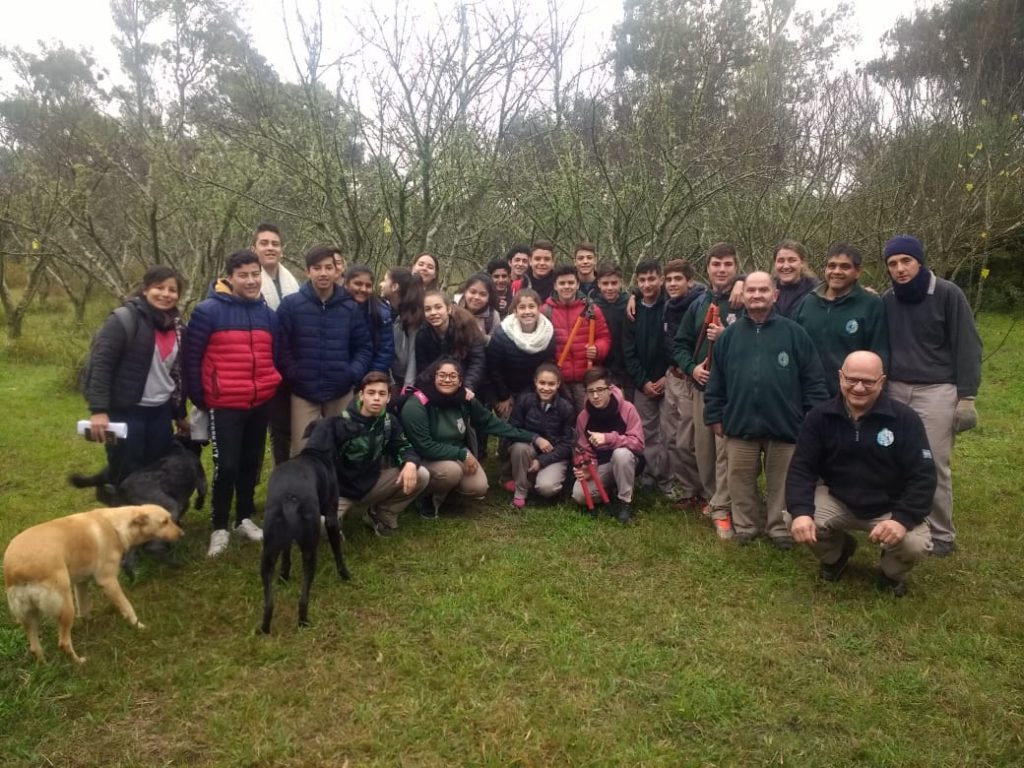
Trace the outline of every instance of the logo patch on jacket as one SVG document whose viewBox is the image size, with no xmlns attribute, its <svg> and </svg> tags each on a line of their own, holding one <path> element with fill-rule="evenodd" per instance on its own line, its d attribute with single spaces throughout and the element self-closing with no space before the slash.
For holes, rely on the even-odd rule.
<svg viewBox="0 0 1024 768">
<path fill-rule="evenodd" d="M 879 445 L 883 447 L 890 447 L 895 441 L 895 437 L 893 432 L 887 428 L 883 428 L 877 433 L 876 440 Z"/>
<path fill-rule="evenodd" d="M 790 361 L 790 357 L 786 351 L 782 351 L 778 353 L 777 359 L 778 365 L 783 368 L 788 367 Z"/>
<path fill-rule="evenodd" d="M 855 319 L 851 319 L 846 323 L 845 328 L 846 332 L 851 335 L 856 333 L 859 329 L 859 322 Z"/>
<path fill-rule="evenodd" d="M 461 417 L 459 417 L 456 422 L 456 425 L 460 433 L 461 434 L 465 434 L 466 430 L 464 419 Z"/>
</svg>

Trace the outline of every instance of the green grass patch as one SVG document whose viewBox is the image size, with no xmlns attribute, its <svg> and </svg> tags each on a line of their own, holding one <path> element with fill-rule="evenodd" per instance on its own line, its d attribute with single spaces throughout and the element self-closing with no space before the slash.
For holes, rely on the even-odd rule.
<svg viewBox="0 0 1024 768">
<path fill-rule="evenodd" d="M 190 511 L 176 567 L 146 562 L 127 592 L 147 630 L 134 631 L 98 593 L 91 617 L 75 624 L 76 647 L 89 661 L 77 668 L 57 652 L 53 626 L 45 630 L 46 664 L 32 662 L 22 632 L 6 614 L 0 619 L 0 748 L 4 766 L 394 766 L 475 765 L 488 766 L 1018 766 L 1024 763 L 1024 633 L 1019 617 L 1024 593 L 1019 512 L 1024 505 L 1018 458 L 1024 417 L 1024 328 L 1016 328 L 1000 353 L 986 362 L 977 429 L 963 436 L 955 449 L 956 505 L 960 552 L 947 560 L 927 560 L 912 574 L 911 595 L 899 601 L 872 588 L 877 558 L 865 541 L 841 583 L 822 584 L 809 552 L 779 553 L 769 546 L 737 547 L 719 542 L 704 522 L 641 496 L 637 525 L 623 530 L 607 517 L 594 521 L 565 505 L 513 511 L 502 491 L 493 491 L 485 504 L 428 523 L 407 512 L 399 537 L 381 541 L 350 520 L 346 553 L 354 580 L 338 582 L 324 546 L 308 631 L 296 629 L 297 583 L 279 587 L 273 636 L 256 635 L 261 609 L 257 546 L 233 539 L 226 555 L 212 563 L 204 558 L 209 528 L 207 513 Z M 99 468 L 103 452 L 73 435 L 74 421 L 85 413 L 79 396 L 67 389 L 59 341 L 41 339 L 50 317 L 34 313 L 26 340 L 0 353 L 0 389 L 6 416 L 0 428 L 0 546 L 29 524 L 90 507 L 90 494 L 66 486 L 66 473 Z M 985 315 L 980 328 L 990 345 L 1010 327 L 1005 317 Z M 83 350 L 90 333 L 69 329 L 68 342 Z"/>
</svg>

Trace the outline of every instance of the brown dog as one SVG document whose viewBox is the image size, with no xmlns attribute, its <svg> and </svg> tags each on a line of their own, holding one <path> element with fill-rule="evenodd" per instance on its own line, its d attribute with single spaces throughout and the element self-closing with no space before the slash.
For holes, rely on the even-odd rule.
<svg viewBox="0 0 1024 768">
<path fill-rule="evenodd" d="M 88 611 L 88 579 L 92 577 L 131 625 L 144 629 L 118 582 L 118 574 L 122 557 L 129 548 L 154 540 L 176 543 L 184 534 L 167 510 L 154 504 L 100 509 L 70 515 L 33 526 L 14 537 L 4 554 L 4 577 L 9 610 L 26 631 L 31 652 L 41 661 L 44 655 L 39 640 L 39 620 L 44 614 L 53 617 L 59 623 L 59 648 L 75 662 L 82 663 L 85 659 L 77 655 L 72 647 L 71 630 L 76 615 L 84 617 Z"/>
</svg>

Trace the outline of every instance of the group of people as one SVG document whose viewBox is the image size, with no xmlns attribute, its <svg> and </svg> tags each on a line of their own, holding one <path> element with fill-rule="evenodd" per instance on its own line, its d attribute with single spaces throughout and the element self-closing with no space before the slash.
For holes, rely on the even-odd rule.
<svg viewBox="0 0 1024 768">
<path fill-rule="evenodd" d="M 558 264 L 552 242 L 518 245 L 464 281 L 455 296 L 442 290 L 440 263 L 429 253 L 378 278 L 367 265 L 347 265 L 338 248 L 317 245 L 305 254 L 306 280 L 301 286 L 281 263 L 282 239 L 276 225 L 259 225 L 250 248 L 234 253 L 184 328 L 177 305 L 182 279 L 167 266 L 150 268 L 138 293 L 107 318 L 94 343 L 86 395 L 97 437 L 111 421 L 128 422 L 128 439 L 107 449 L 112 483 L 166 452 L 173 424 L 187 432 L 185 395 L 209 420 L 213 458 L 211 558 L 226 550 L 232 498 L 238 535 L 258 541 L 254 497 L 269 433 L 275 463 L 301 452 L 307 427 L 319 417 L 340 416 L 362 425 L 359 436 L 339 447 L 340 513 L 364 505 L 364 521 L 381 537 L 396 532 L 401 511 L 413 503 L 424 518 L 435 518 L 452 492 L 482 499 L 490 484 L 481 463 L 494 434 L 503 485 L 517 509 L 533 498 L 569 495 L 582 506 L 607 491 L 610 513 L 625 525 L 632 521 L 635 489 L 647 488 L 708 516 L 719 536 L 745 545 L 762 535 L 782 550 L 806 542 L 820 559 L 823 579 L 839 578 L 857 543 L 846 530 L 863 528 L 882 549 L 880 583 L 898 595 L 906 591 L 906 573 L 923 554 L 948 555 L 955 549 L 950 464 L 954 435 L 977 422 L 973 402 L 980 380 L 980 342 L 963 292 L 927 269 L 922 244 L 910 235 L 890 239 L 882 256 L 893 286 L 881 296 L 859 285 L 862 254 L 847 242 L 829 247 L 821 282 L 810 271 L 804 246 L 784 240 L 774 254 L 774 273 L 742 273 L 738 250 L 719 242 L 706 252 L 706 284 L 686 260 L 643 260 L 635 266 L 630 287 L 619 265 L 600 262 L 592 243 L 577 244 L 571 263 Z M 763 472 L 768 497 L 762 498 L 757 481 Z"/>
</svg>

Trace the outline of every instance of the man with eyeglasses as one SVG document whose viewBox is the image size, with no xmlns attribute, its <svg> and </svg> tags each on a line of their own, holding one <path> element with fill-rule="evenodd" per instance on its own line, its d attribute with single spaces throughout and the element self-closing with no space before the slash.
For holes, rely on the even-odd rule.
<svg viewBox="0 0 1024 768">
<path fill-rule="evenodd" d="M 949 556 L 955 549 L 951 463 L 955 435 L 973 428 L 978 423 L 974 400 L 980 385 L 982 344 L 975 326 L 971 308 L 962 290 L 954 283 L 938 277 L 925 266 L 925 257 L 921 241 L 909 235 L 899 235 L 885 244 L 884 257 L 893 287 L 883 295 L 891 352 L 889 394 L 895 399 L 910 406 L 922 418 L 936 465 L 937 487 L 928 521 L 932 537 L 931 556 Z"/>
<path fill-rule="evenodd" d="M 936 485 L 936 469 L 922 421 L 913 410 L 883 392 L 886 378 L 880 356 L 867 350 L 850 353 L 839 372 L 840 395 L 808 412 L 801 427 L 786 483 L 786 498 L 793 540 L 809 545 L 819 562 L 821 579 L 834 582 L 841 577 L 858 545 L 848 531 L 862 530 L 881 551 L 878 587 L 900 597 L 907 593 L 906 574 L 926 553 L 931 542 L 927 519 Z"/>
<path fill-rule="evenodd" d="M 706 391 L 704 419 L 717 435 L 724 435 L 728 469 L 727 483 L 732 501 L 732 521 L 737 543 L 744 545 L 765 534 L 779 550 L 791 550 L 793 542 L 783 517 L 786 472 L 804 414 L 828 397 L 821 362 L 808 335 L 798 324 L 774 311 L 777 290 L 770 274 L 755 271 L 748 276 L 743 289 L 745 314 L 721 333 L 712 353 L 711 372 Z M 758 483 L 763 463 L 768 503 L 763 505 Z"/>
</svg>

